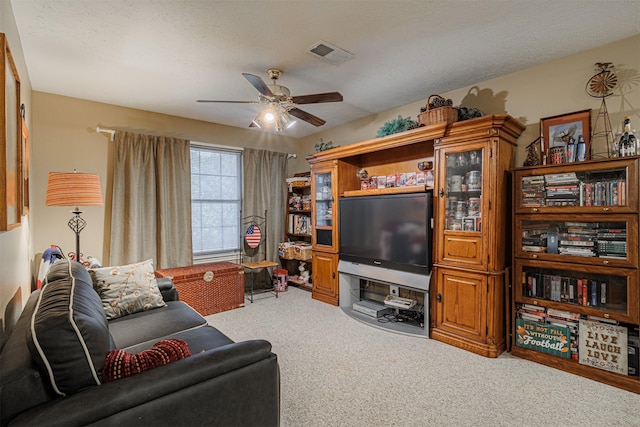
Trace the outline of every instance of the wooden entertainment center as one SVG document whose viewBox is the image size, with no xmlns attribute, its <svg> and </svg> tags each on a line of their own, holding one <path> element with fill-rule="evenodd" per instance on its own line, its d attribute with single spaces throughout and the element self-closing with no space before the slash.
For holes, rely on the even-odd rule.
<svg viewBox="0 0 640 427">
<path fill-rule="evenodd" d="M 313 274 L 312 298 L 339 306 L 338 252 L 339 248 L 338 221 L 338 198 L 425 191 L 425 185 L 363 190 L 356 172 L 365 168 L 370 177 L 417 171 L 419 162 L 432 162 L 434 178 L 434 219 L 433 270 L 430 288 L 430 319 L 425 319 L 425 328 L 429 328 L 431 337 L 487 357 L 497 357 L 506 347 L 505 295 L 508 285 L 511 241 L 507 226 L 510 206 L 508 172 L 513 167 L 516 140 L 526 127 L 508 115 L 493 115 L 450 124 L 440 123 L 317 153 L 308 158 L 311 167 Z"/>
</svg>

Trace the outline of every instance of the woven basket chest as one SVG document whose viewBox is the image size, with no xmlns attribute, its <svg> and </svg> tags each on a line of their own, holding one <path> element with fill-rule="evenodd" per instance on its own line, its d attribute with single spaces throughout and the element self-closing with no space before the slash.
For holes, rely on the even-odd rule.
<svg viewBox="0 0 640 427">
<path fill-rule="evenodd" d="M 202 315 L 207 315 L 237 308 L 244 307 L 244 270 L 240 265 L 229 262 L 217 262 L 165 269 L 159 269 L 155 271 L 156 277 L 170 277 L 177 289 L 180 300 L 187 303 Z"/>
</svg>

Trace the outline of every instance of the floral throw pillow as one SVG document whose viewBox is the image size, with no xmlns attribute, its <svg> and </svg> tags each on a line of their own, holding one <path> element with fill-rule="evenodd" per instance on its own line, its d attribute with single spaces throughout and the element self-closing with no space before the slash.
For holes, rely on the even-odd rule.
<svg viewBox="0 0 640 427">
<path fill-rule="evenodd" d="M 94 288 L 100 296 L 107 319 L 112 319 L 141 311 L 166 306 L 156 282 L 152 259 L 146 261 L 127 265 L 96 268 L 89 270 L 93 283 Z"/>
</svg>

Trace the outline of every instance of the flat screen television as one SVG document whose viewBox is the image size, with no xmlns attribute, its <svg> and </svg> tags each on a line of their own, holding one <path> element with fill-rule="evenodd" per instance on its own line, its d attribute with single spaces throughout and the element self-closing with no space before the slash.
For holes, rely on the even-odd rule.
<svg viewBox="0 0 640 427">
<path fill-rule="evenodd" d="M 339 198 L 339 258 L 343 260 L 390 269 L 426 275 L 431 272 L 432 260 L 432 192 L 420 193 Z"/>
</svg>

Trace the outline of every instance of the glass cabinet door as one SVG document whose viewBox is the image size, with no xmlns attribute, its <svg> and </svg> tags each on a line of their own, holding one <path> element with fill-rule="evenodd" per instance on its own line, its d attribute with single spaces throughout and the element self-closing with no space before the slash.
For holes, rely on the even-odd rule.
<svg viewBox="0 0 640 427">
<path fill-rule="evenodd" d="M 332 175 L 331 171 L 314 173 L 314 182 L 315 200 L 314 213 L 315 225 L 314 229 L 315 235 L 315 241 L 317 245 L 333 246 L 333 214 L 334 207 L 333 186 Z"/>
<path fill-rule="evenodd" d="M 515 207 L 516 212 L 524 213 L 531 212 L 561 213 L 570 209 L 581 213 L 637 212 L 638 192 L 636 171 L 638 159 L 622 158 L 605 162 L 572 163 L 570 167 L 564 165 L 544 166 L 534 170 L 518 171 L 514 181 L 516 202 Z"/>
<path fill-rule="evenodd" d="M 637 322 L 639 314 L 630 303 L 637 300 L 638 292 L 637 285 L 637 271 L 625 269 L 609 269 L 578 264 L 517 260 L 515 270 L 516 277 L 515 298 L 516 302 L 524 303 L 566 310 L 587 315 L 594 315 L 620 321 Z"/>
<path fill-rule="evenodd" d="M 469 151 L 445 153 L 446 172 L 444 185 L 446 185 L 445 212 L 445 218 L 444 229 L 454 231 L 482 231 L 482 186 L 484 149 Z"/>
<path fill-rule="evenodd" d="M 539 215 L 520 215 L 516 221 L 514 235 L 516 256 L 523 258 L 552 260 L 566 262 L 596 265 L 634 267 L 638 267 L 638 235 L 633 216 L 616 214 L 610 215 L 591 216 L 587 217 L 575 215 L 569 220 L 564 220 L 567 216 L 562 217 L 555 214 L 546 215 L 543 220 Z"/>
</svg>

